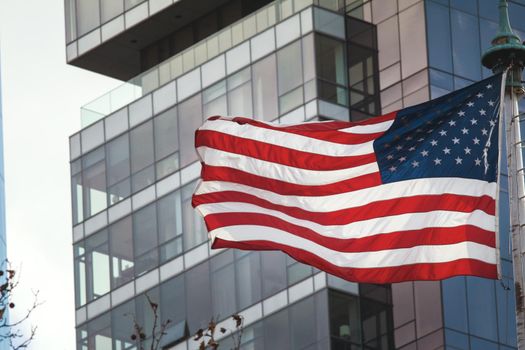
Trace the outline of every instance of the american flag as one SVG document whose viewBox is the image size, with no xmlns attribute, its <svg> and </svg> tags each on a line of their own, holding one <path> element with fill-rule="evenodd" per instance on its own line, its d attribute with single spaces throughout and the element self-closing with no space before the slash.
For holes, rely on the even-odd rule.
<svg viewBox="0 0 525 350">
<path fill-rule="evenodd" d="M 458 275 L 472 275 L 497 279 L 496 226 L 496 206 L 498 154 L 498 117 L 501 89 L 501 75 L 497 75 L 432 101 L 358 123 L 335 121 L 305 123 L 294 125 L 280 125 L 243 118 L 210 117 L 196 133 L 196 147 L 202 161 L 202 180 L 193 197 L 193 205 L 204 217 L 214 248 L 235 248 L 253 250 L 282 250 L 297 260 L 351 281 L 375 283 L 387 283 L 411 280 L 436 280 Z"/>
</svg>

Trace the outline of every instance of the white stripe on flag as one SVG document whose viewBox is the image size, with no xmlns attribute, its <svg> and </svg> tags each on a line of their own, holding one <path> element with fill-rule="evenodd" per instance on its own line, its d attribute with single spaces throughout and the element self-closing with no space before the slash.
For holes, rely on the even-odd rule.
<svg viewBox="0 0 525 350">
<path fill-rule="evenodd" d="M 323 171 L 303 169 L 276 163 L 255 158 L 202 146 L 197 149 L 199 154 L 206 165 L 228 167 L 246 172 L 251 174 L 277 180 L 304 185 L 324 185 L 346 180 L 368 174 L 379 172 L 378 164 L 374 162 L 363 165 L 345 169 Z"/>
<path fill-rule="evenodd" d="M 260 226 L 243 225 L 217 229 L 210 232 L 211 238 L 217 237 L 224 240 L 238 242 L 260 240 L 280 244 L 310 252 L 330 263 L 340 267 L 365 268 L 391 267 L 422 263 L 437 263 L 448 262 L 466 258 L 479 260 L 491 264 L 496 264 L 496 253 L 494 248 L 468 241 L 449 245 L 417 246 L 410 248 L 402 248 L 370 252 L 346 253 L 332 250 L 307 239 L 293 235 L 281 230 Z"/>
<path fill-rule="evenodd" d="M 217 203 L 203 204 L 196 207 L 203 216 L 220 213 L 238 213 L 242 216 L 243 213 L 256 213 L 269 215 L 283 220 L 292 224 L 308 228 L 323 236 L 342 239 L 361 238 L 377 234 L 383 234 L 401 231 L 418 230 L 431 227 L 456 227 L 464 225 L 471 225 L 489 231 L 494 231 L 494 216 L 486 213 L 480 210 L 476 210 L 470 213 L 439 210 L 420 213 L 412 213 L 388 216 L 364 220 L 344 225 L 322 225 L 308 220 L 298 219 L 278 211 L 263 208 L 253 204 L 234 202 L 226 202 L 222 203 Z"/>
<path fill-rule="evenodd" d="M 220 181 L 205 181 L 200 183 L 195 194 L 202 194 L 226 191 L 236 191 L 250 194 L 273 203 L 291 207 L 298 207 L 308 211 L 321 212 L 328 212 L 357 207 L 377 201 L 416 196 L 421 195 L 440 195 L 445 193 L 475 197 L 488 196 L 495 199 L 497 188 L 496 183 L 489 183 L 479 180 L 459 178 L 427 178 L 409 180 L 381 185 L 351 192 L 325 196 L 300 196 L 282 195 L 269 191 L 240 184 Z"/>
</svg>

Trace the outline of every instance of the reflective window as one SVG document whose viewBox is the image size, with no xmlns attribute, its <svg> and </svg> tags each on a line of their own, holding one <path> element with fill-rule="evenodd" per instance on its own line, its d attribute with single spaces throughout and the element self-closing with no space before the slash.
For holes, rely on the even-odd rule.
<svg viewBox="0 0 525 350">
<path fill-rule="evenodd" d="M 331 291 L 329 294 L 330 331 L 330 332 L 335 349 L 339 346 L 345 346 L 345 344 L 355 344 L 357 345 L 361 343 L 361 325 L 359 311 L 358 299 L 359 298 L 342 293 Z"/>
<path fill-rule="evenodd" d="M 472 277 L 467 277 L 467 296 L 468 314 L 470 333 L 481 337 L 496 341 L 498 340 L 497 327 L 493 327 L 497 322 L 497 318 L 495 292 L 494 282 L 487 279 Z"/>
<path fill-rule="evenodd" d="M 163 323 L 169 320 L 171 321 L 163 339 L 163 344 L 168 344 L 177 340 L 182 337 L 187 335 L 186 314 L 186 301 L 185 292 L 184 275 L 180 275 L 162 284 L 160 288 L 161 292 L 161 322 Z"/>
<path fill-rule="evenodd" d="M 302 84 L 302 70 L 301 47 L 301 41 L 297 41 L 278 51 L 277 52 L 277 62 L 278 84 L 278 90 L 280 95 L 282 95 L 297 87 Z"/>
<path fill-rule="evenodd" d="M 287 287 L 286 262 L 286 255 L 281 252 L 275 251 L 260 251 L 262 272 L 261 276 L 263 285 L 263 299 Z"/>
<path fill-rule="evenodd" d="M 183 167 L 197 160 L 197 154 L 194 147 L 194 134 L 196 129 L 201 126 L 203 121 L 202 119 L 201 94 L 199 94 L 183 102 L 179 106 L 179 138 L 181 146 L 180 153 L 180 165 Z"/>
<path fill-rule="evenodd" d="M 87 238 L 85 242 L 86 274 L 87 300 L 89 302 L 102 296 L 110 291 L 110 265 L 108 239 L 108 234 L 106 229 Z"/>
<path fill-rule="evenodd" d="M 236 279 L 236 288 L 238 296 L 238 309 L 241 310 L 253 304 L 261 299 L 261 285 L 260 276 L 261 272 L 260 265 L 260 257 L 258 252 L 253 252 L 245 253 L 247 252 L 236 251 L 237 254 L 243 256 L 236 260 L 235 266 L 237 278 Z"/>
<path fill-rule="evenodd" d="M 131 216 L 130 216 L 110 226 L 109 231 L 112 272 L 112 287 L 116 288 L 133 279 L 134 275 L 134 256 L 132 226 Z"/>
<path fill-rule="evenodd" d="M 427 34 L 428 40 L 429 64 L 433 67 L 452 72 L 452 49 L 450 27 L 450 19 L 449 8 L 429 1 L 426 5 Z"/>
<path fill-rule="evenodd" d="M 270 316 L 263 321 L 264 327 L 264 344 L 267 349 L 284 350 L 290 349 L 290 340 L 289 329 L 288 310 L 284 310 Z"/>
<path fill-rule="evenodd" d="M 465 277 L 454 277 L 442 281 L 443 305 L 443 313 L 445 325 L 450 328 L 456 329 L 462 331 L 467 332 L 467 327 L 468 323 L 467 316 L 466 300 Z"/>
<path fill-rule="evenodd" d="M 291 345 L 290 349 L 303 349 L 316 342 L 315 321 L 315 314 L 314 299 L 310 297 L 291 306 L 290 311 L 291 341 Z"/>
<path fill-rule="evenodd" d="M 223 116 L 228 114 L 227 100 L 226 91 L 226 80 L 223 80 L 203 91 L 203 115 L 205 119 L 211 116 L 218 115 Z"/>
<path fill-rule="evenodd" d="M 316 47 L 316 67 L 318 79 L 320 79 L 319 86 L 319 97 L 331 102 L 343 105 L 348 105 L 346 84 L 347 82 L 346 66 L 345 57 L 345 46 L 343 42 L 330 38 L 318 34 L 315 41 Z"/>
<path fill-rule="evenodd" d="M 130 183 L 129 179 L 130 173 L 129 146 L 129 138 L 127 133 L 106 144 L 106 160 L 109 202 L 110 204 L 114 204 L 130 195 Z"/>
<path fill-rule="evenodd" d="M 86 299 L 86 261 L 85 251 L 83 242 L 74 245 L 74 265 L 75 287 L 75 303 L 76 307 L 78 307 L 85 304 L 87 300 Z"/>
<path fill-rule="evenodd" d="M 77 13 L 82 15 L 77 16 L 78 35 L 79 37 L 87 33 L 100 25 L 99 1 L 87 0 L 76 0 Z"/>
<path fill-rule="evenodd" d="M 251 73 L 249 68 L 235 74 L 227 79 L 228 95 L 228 103 L 229 115 L 236 116 L 252 116 L 252 96 L 251 89 L 252 91 L 250 76 Z"/>
<path fill-rule="evenodd" d="M 207 240 L 207 232 L 205 228 L 203 218 L 198 212 L 194 210 L 191 204 L 191 200 L 197 181 L 187 185 L 182 188 L 182 206 L 183 228 L 184 246 L 184 250 L 188 250 L 198 245 Z"/>
<path fill-rule="evenodd" d="M 229 250 L 211 259 L 210 262 L 212 268 L 211 271 L 211 284 L 212 282 L 214 292 L 212 294 L 213 304 L 213 315 L 220 315 L 221 319 L 232 315 L 237 310 L 236 305 L 235 280 L 235 270 L 233 262 L 233 250 Z"/>
<path fill-rule="evenodd" d="M 479 64 L 471 64 L 471 62 L 478 62 L 480 55 L 480 47 L 479 40 L 472 40 L 472 38 L 479 38 L 479 26 L 477 18 L 464 12 L 451 9 L 451 29 L 454 34 L 452 38 L 453 59 L 454 67 L 454 73 L 466 78 L 474 80 L 479 80 L 481 77 L 481 70 Z"/>
<path fill-rule="evenodd" d="M 133 213 L 133 237 L 135 261 L 135 274 L 138 275 L 153 268 L 158 265 L 157 247 L 158 243 L 157 238 L 157 230 L 156 211 L 155 202 Z"/>
<path fill-rule="evenodd" d="M 133 319 L 135 316 L 135 304 L 133 299 L 119 306 L 112 310 L 111 314 L 112 326 L 113 345 L 115 350 L 126 350 L 131 349 L 135 346 L 135 342 L 131 338 L 131 336 L 134 332 L 134 326 Z"/>
<path fill-rule="evenodd" d="M 133 173 L 132 180 L 132 190 L 135 192 L 147 186 L 152 184 L 155 180 L 153 163 L 155 158 L 154 157 L 153 128 L 152 121 L 149 121 L 130 131 L 131 171 Z"/>
<path fill-rule="evenodd" d="M 174 172 L 179 168 L 179 156 L 178 152 L 179 148 L 178 139 L 177 112 L 177 108 L 171 108 L 171 109 L 154 118 L 155 152 L 155 156 L 157 163 L 156 170 L 158 179 L 162 178 Z"/>
<path fill-rule="evenodd" d="M 207 325 L 212 316 L 211 293 L 212 289 L 210 285 L 209 274 L 209 265 L 207 261 L 186 272 L 186 286 L 187 308 L 188 311 L 187 318 L 190 334 L 194 334 L 199 328 L 206 328 Z"/>
<path fill-rule="evenodd" d="M 97 213 L 106 208 L 107 204 L 106 191 L 106 176 L 104 148 L 102 146 L 96 150 L 91 152 L 82 158 L 82 166 L 83 170 L 82 177 L 82 184 L 83 192 L 82 196 L 84 213 L 84 217 L 89 217 Z"/>
<path fill-rule="evenodd" d="M 145 1 L 146 0 L 124 0 L 126 10 L 130 9 L 135 6 Z"/>
<path fill-rule="evenodd" d="M 182 253 L 183 248 L 182 237 L 182 217 L 181 198 L 180 191 L 176 191 L 164 197 L 157 202 L 158 227 L 159 233 L 160 252 L 161 262 L 167 261 Z"/>
<path fill-rule="evenodd" d="M 104 23 L 110 20 L 123 12 L 123 0 L 101 0 L 101 13 L 102 23 Z"/>
<path fill-rule="evenodd" d="M 92 350 L 112 350 L 111 315 L 107 313 L 88 323 L 87 332 L 87 349 Z"/>
<path fill-rule="evenodd" d="M 265 120 L 272 120 L 278 117 L 277 102 L 277 89 L 275 88 L 277 85 L 277 71 L 275 55 L 273 54 L 253 65 L 252 70 L 253 100 L 254 109 L 253 114 L 255 118 Z"/>
</svg>

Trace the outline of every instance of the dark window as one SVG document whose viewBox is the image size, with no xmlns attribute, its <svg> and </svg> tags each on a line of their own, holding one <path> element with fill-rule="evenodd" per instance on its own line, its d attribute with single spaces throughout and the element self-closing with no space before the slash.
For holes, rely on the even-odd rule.
<svg viewBox="0 0 525 350">
<path fill-rule="evenodd" d="M 187 317 L 190 334 L 194 334 L 199 328 L 206 328 L 207 325 L 212 316 L 211 293 L 212 289 L 210 285 L 209 276 L 209 265 L 207 261 L 186 272 L 186 285 L 187 307 L 188 312 Z"/>
<path fill-rule="evenodd" d="M 265 348 L 269 349 L 282 350 L 286 350 L 290 349 L 288 311 L 287 309 L 284 310 L 270 316 L 263 321 L 264 327 L 264 342 Z"/>
<path fill-rule="evenodd" d="M 112 270 L 112 287 L 115 288 L 133 279 L 134 275 L 134 259 L 132 223 L 131 216 L 128 217 L 110 226 L 110 246 Z"/>
<path fill-rule="evenodd" d="M 137 211 L 133 214 L 133 235 L 135 264 L 135 273 L 137 276 L 157 266 L 158 265 L 157 242 L 157 228 L 155 203 L 153 203 L 144 208 Z"/>
</svg>

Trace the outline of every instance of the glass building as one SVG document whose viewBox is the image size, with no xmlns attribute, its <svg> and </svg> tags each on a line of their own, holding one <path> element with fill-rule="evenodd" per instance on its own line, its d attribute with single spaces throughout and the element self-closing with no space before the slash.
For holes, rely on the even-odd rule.
<svg viewBox="0 0 525 350">
<path fill-rule="evenodd" d="M 210 115 L 241 115 L 284 123 L 330 119 L 358 121 L 423 102 L 464 86 L 491 74 L 480 66 L 480 58 L 497 30 L 497 1 L 482 0 L 220 0 L 65 0 L 67 62 L 127 82 L 81 108 L 83 128 L 70 139 L 77 349 L 134 349 L 132 316 L 147 330 L 152 328 L 153 317 L 145 295 L 159 303 L 160 319 L 172 321 L 162 342 L 165 349 L 196 349 L 191 336 L 214 316 L 229 328 L 229 315 L 238 312 L 245 317 L 242 349 L 516 349 L 516 337 L 506 184 L 502 186 L 501 234 L 502 282 L 470 277 L 458 277 L 439 282 L 410 282 L 385 285 L 352 284 L 294 261 L 280 252 L 211 251 L 202 219 L 191 208 L 191 197 L 201 170 L 193 144 L 194 130 Z M 510 1 L 511 22 L 518 33 L 524 31 L 525 1 Z M 221 340 L 221 348 L 231 348 L 230 337 Z"/>
</svg>

